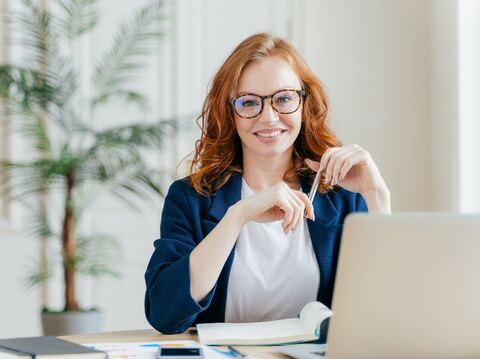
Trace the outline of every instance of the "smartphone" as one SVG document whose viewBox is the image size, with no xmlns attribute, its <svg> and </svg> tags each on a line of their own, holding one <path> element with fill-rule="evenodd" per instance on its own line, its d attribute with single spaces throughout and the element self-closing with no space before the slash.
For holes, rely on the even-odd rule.
<svg viewBox="0 0 480 359">
<path fill-rule="evenodd" d="M 174 347 L 176 348 L 168 347 L 163 347 L 159 346 L 156 357 L 158 359 L 203 359 L 203 352 L 201 347 Z"/>
</svg>

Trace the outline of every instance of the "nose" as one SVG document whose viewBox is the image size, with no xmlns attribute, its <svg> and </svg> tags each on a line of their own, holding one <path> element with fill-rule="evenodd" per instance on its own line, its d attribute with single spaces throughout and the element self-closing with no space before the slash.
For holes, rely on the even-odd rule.
<svg viewBox="0 0 480 359">
<path fill-rule="evenodd" d="M 278 113 L 274 110 L 273 105 L 272 99 L 270 97 L 269 99 L 265 99 L 264 107 L 259 119 L 260 122 L 268 122 L 266 123 L 278 121 L 277 120 L 279 119 Z"/>
</svg>

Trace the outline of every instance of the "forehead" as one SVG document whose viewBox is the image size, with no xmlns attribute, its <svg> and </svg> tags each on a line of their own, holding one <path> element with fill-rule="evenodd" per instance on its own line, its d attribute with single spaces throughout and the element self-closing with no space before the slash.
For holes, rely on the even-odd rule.
<svg viewBox="0 0 480 359">
<path fill-rule="evenodd" d="M 279 57 L 272 56 L 258 61 L 253 62 L 247 65 L 242 72 L 236 92 L 237 94 L 245 92 L 249 92 L 261 95 L 269 95 L 280 89 L 287 88 L 301 89 L 301 81 L 288 62 Z"/>
</svg>

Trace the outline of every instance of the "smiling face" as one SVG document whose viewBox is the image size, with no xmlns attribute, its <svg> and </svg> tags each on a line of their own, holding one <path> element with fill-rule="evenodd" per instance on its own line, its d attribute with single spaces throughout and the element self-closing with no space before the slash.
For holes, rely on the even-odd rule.
<svg viewBox="0 0 480 359">
<path fill-rule="evenodd" d="M 270 99 L 265 99 L 263 110 L 258 116 L 251 118 L 242 118 L 236 112 L 234 116 L 236 129 L 241 140 L 244 159 L 250 159 L 257 158 L 261 160 L 287 157 L 291 158 L 294 143 L 301 129 L 302 117 L 302 102 L 295 112 L 288 114 L 282 114 L 277 112 L 272 108 Z M 264 96 L 268 96 L 285 89 L 302 90 L 301 81 L 288 63 L 279 57 L 272 56 L 249 64 L 242 73 L 237 90 L 233 95 L 233 99 L 246 93 Z M 275 100 L 277 108 L 281 108 L 281 103 L 287 99 L 280 98 Z"/>
</svg>

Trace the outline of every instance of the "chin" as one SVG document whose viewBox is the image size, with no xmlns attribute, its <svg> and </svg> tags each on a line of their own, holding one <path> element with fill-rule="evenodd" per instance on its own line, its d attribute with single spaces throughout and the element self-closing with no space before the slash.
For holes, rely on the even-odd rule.
<svg viewBox="0 0 480 359">
<path fill-rule="evenodd" d="M 291 152 L 291 149 L 293 145 L 288 147 L 283 146 L 276 148 L 267 148 L 269 149 L 261 148 L 251 148 L 252 152 L 260 156 L 265 157 L 276 157 L 281 155 L 285 153 Z"/>
</svg>

